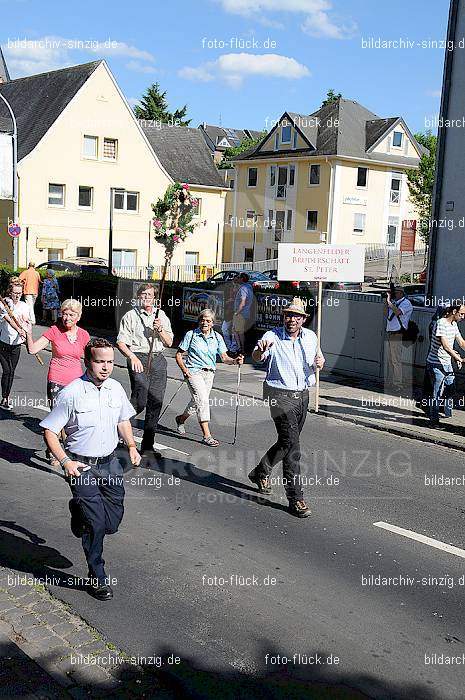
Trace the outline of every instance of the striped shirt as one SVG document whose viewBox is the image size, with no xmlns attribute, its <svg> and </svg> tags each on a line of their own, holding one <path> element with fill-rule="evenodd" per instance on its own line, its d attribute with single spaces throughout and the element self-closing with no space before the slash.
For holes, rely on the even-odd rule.
<svg viewBox="0 0 465 700">
<path fill-rule="evenodd" d="M 450 348 L 454 348 L 454 343 L 456 339 L 458 340 L 463 339 L 461 335 L 456 322 L 449 323 L 444 317 L 438 320 L 436 325 L 436 329 L 432 336 L 429 351 L 427 358 L 427 363 L 439 363 L 445 366 L 450 365 L 452 361 L 451 357 L 445 350 L 442 345 L 441 340 L 442 336 L 446 340 Z"/>
</svg>

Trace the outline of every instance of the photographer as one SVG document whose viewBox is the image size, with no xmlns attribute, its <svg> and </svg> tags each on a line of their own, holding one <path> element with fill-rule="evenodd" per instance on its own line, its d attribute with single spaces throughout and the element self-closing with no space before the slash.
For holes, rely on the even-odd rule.
<svg viewBox="0 0 465 700">
<path fill-rule="evenodd" d="M 405 297 L 403 286 L 397 285 L 392 285 L 391 290 L 387 293 L 386 302 L 387 321 L 386 324 L 386 335 L 387 341 L 385 346 L 386 366 L 385 379 L 387 384 L 393 388 L 396 392 L 401 393 L 403 389 L 403 369 L 402 365 L 403 335 L 404 331 L 408 328 L 409 321 L 412 315 L 413 307 L 410 301 Z"/>
</svg>

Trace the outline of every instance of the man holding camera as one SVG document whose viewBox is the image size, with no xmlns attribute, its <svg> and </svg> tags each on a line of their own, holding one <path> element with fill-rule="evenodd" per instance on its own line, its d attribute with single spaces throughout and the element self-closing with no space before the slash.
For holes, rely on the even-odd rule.
<svg viewBox="0 0 465 700">
<path fill-rule="evenodd" d="M 390 384 L 396 392 L 401 393 L 403 389 L 403 369 L 402 364 L 403 334 L 407 329 L 413 311 L 413 307 L 411 303 L 405 296 L 403 287 L 399 285 L 393 285 L 393 288 L 387 293 L 386 302 L 387 321 L 386 324 L 386 337 L 387 341 L 385 345 L 386 362 L 385 363 L 386 368 L 385 379 L 390 378 Z"/>
</svg>

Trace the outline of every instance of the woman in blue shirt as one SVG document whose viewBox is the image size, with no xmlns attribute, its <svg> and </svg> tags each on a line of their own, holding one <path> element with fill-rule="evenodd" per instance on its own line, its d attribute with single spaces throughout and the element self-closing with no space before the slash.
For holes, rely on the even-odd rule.
<svg viewBox="0 0 465 700">
<path fill-rule="evenodd" d="M 187 332 L 176 354 L 176 361 L 182 372 L 189 388 L 192 398 L 181 415 L 176 416 L 177 431 L 181 434 L 185 434 L 184 424 L 190 415 L 197 414 L 198 419 L 203 435 L 202 443 L 210 447 L 217 447 L 220 443 L 211 435 L 209 426 L 210 416 L 210 393 L 212 388 L 216 366 L 216 358 L 218 354 L 225 364 L 242 364 L 244 356 L 240 355 L 236 358 L 230 358 L 227 354 L 227 349 L 222 336 L 213 329 L 215 318 L 214 312 L 208 308 L 199 313 L 198 328 Z"/>
</svg>

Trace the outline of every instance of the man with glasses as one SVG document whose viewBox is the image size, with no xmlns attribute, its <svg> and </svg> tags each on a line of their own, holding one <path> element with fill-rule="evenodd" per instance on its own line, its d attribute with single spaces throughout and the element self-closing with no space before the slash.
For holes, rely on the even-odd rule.
<svg viewBox="0 0 465 700">
<path fill-rule="evenodd" d="M 304 499 L 300 473 L 300 434 L 305 421 L 309 399 L 308 387 L 315 385 L 315 368 L 323 368 L 325 360 L 318 346 L 316 334 L 303 326 L 308 315 L 300 298 L 294 298 L 291 304 L 283 310 L 283 325 L 265 333 L 258 342 L 252 354 L 254 361 L 259 362 L 267 361 L 267 370 L 264 388 L 264 398 L 269 399 L 270 413 L 275 425 L 278 437 L 276 442 L 261 459 L 259 463 L 249 474 L 249 479 L 257 486 L 260 493 L 271 494 L 270 476 L 275 465 L 282 460 L 283 466 L 283 483 L 289 503 L 289 512 L 301 519 L 312 514 Z"/>
<path fill-rule="evenodd" d="M 163 353 L 164 347 L 172 347 L 173 335 L 169 318 L 161 308 L 157 311 L 158 293 L 152 284 L 144 283 L 137 289 L 137 305 L 122 317 L 116 344 L 121 353 L 126 357 L 131 387 L 131 403 L 138 415 L 145 409 L 144 430 L 140 453 L 153 452 L 154 441 L 167 383 L 167 363 Z M 152 351 L 153 355 L 150 369 L 147 373 L 147 366 L 153 329 L 155 329 L 155 338 Z"/>
</svg>

